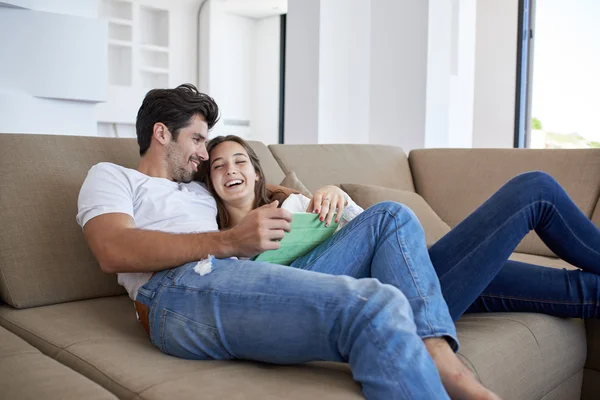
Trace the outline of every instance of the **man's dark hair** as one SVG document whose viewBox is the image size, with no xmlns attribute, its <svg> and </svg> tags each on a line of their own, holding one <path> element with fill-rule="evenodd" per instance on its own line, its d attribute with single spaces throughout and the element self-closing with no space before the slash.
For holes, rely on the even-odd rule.
<svg viewBox="0 0 600 400">
<path fill-rule="evenodd" d="M 188 83 L 181 85 L 174 89 L 153 89 L 147 93 L 137 114 L 136 127 L 137 139 L 140 150 L 140 155 L 144 155 L 150 146 L 154 125 L 159 122 L 163 123 L 172 134 L 174 140 L 176 141 L 180 130 L 190 125 L 193 117 L 198 113 L 206 120 L 209 130 L 215 125 L 219 118 L 219 109 L 213 98 L 199 91 L 194 85 Z"/>
</svg>

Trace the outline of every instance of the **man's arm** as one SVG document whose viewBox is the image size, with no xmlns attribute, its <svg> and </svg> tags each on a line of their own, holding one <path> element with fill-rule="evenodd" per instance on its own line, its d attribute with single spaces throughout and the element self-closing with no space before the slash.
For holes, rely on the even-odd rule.
<svg viewBox="0 0 600 400">
<path fill-rule="evenodd" d="M 251 257 L 265 251 L 279 248 L 279 243 L 285 232 L 290 230 L 291 214 L 284 210 L 276 208 L 277 203 L 271 203 L 249 213 L 236 227 L 226 231 L 184 234 L 176 234 L 138 229 L 130 215 L 119 213 L 103 214 L 88 221 L 84 228 L 84 235 L 92 252 L 98 261 L 102 270 L 106 273 L 137 272 L 152 272 L 174 267 L 205 258 L 210 254 L 218 258 L 224 258 L 234 256 Z"/>
</svg>

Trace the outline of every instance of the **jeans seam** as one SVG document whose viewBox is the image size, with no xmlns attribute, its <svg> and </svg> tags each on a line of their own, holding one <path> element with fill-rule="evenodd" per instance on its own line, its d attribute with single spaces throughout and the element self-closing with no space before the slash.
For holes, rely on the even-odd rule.
<svg viewBox="0 0 600 400">
<path fill-rule="evenodd" d="M 226 354 L 229 359 L 234 359 L 236 358 L 225 346 L 218 328 L 214 327 L 187 317 L 173 310 L 166 308 L 164 308 L 161 314 L 161 324 L 166 323 L 166 319 L 169 317 L 178 320 L 186 325 L 193 324 L 197 325 L 199 328 L 209 330 L 219 341 L 218 345 L 221 349 Z M 166 350 L 166 338 L 163 337 L 161 340 L 163 348 Z M 162 335 L 162 331 L 166 329 L 164 326 L 161 326 L 161 337 Z"/>
<path fill-rule="evenodd" d="M 313 300 L 310 298 L 303 296 L 277 295 L 265 293 L 258 293 L 254 292 L 250 293 L 246 292 L 242 293 L 231 292 L 211 289 L 203 289 L 191 288 L 183 286 L 172 286 L 168 288 L 170 289 L 187 291 L 209 295 L 213 293 L 218 294 L 240 297 L 257 296 L 264 298 L 269 298 L 274 299 L 281 298 L 290 299 Z M 324 302 L 327 304 L 313 303 L 310 305 L 323 311 L 332 309 L 336 307 L 328 306 L 328 302 Z"/>
<path fill-rule="evenodd" d="M 346 227 L 338 233 L 340 239 L 325 251 L 317 256 L 314 260 L 304 266 L 302 269 L 308 269 L 315 263 L 323 256 L 330 253 L 331 250 L 338 245 L 342 238 L 346 237 L 348 234 L 354 230 L 354 228 L 360 226 L 367 221 L 372 217 L 384 213 L 390 213 L 386 210 L 378 210 L 373 212 L 369 216 L 353 226 L 349 228 Z M 333 238 L 335 239 L 335 235 Z"/>
<path fill-rule="evenodd" d="M 489 294 L 482 293 L 479 297 L 483 297 L 495 299 L 503 299 L 510 300 L 525 301 L 537 303 L 544 303 L 562 305 L 593 305 L 596 303 L 587 301 L 581 302 L 568 302 L 554 301 L 538 299 L 523 298 L 510 296 L 506 296 Z"/>
<path fill-rule="evenodd" d="M 546 201 L 540 201 L 543 203 L 550 204 L 553 209 L 554 209 L 556 214 L 560 219 L 571 234 L 580 244 L 581 245 L 597 255 L 598 256 L 600 256 L 600 253 L 586 245 L 584 242 L 582 242 L 565 221 L 565 220 L 560 212 L 554 203 Z"/>
<path fill-rule="evenodd" d="M 366 318 L 367 323 L 366 328 L 367 335 L 371 337 L 373 341 L 373 345 L 381 352 L 385 352 L 385 348 L 381 346 L 381 340 L 379 336 L 377 331 L 373 328 L 372 323 L 374 316 L 372 313 L 365 310 Z M 403 378 L 395 382 L 401 387 L 402 387 L 405 394 L 409 393 L 406 388 Z M 391 367 L 391 360 L 384 358 L 382 358 L 387 360 L 386 364 L 389 370 L 391 370 L 390 365 Z M 358 306 L 355 300 L 354 307 L 358 307 Z"/>
<path fill-rule="evenodd" d="M 535 200 L 531 202 L 524 206 L 516 212 L 495 230 L 490 234 L 473 249 L 469 253 L 463 257 L 457 262 L 456 262 L 454 266 L 443 275 L 443 277 L 439 277 L 440 281 L 444 277 L 449 274 L 457 268 L 459 264 L 472 255 L 476 251 L 485 244 L 490 241 L 491 237 L 493 237 L 497 232 L 503 228 L 530 206 L 537 202 L 543 202 L 547 203 L 552 204 L 552 203 L 541 200 Z"/>
<path fill-rule="evenodd" d="M 412 263 L 407 256 L 404 247 L 404 242 L 399 234 L 399 229 L 406 225 L 410 221 L 407 221 L 401 225 L 398 225 L 397 214 L 393 216 L 395 227 L 396 238 L 398 241 L 402 256 L 403 257 L 410 275 L 419 297 L 422 301 L 424 307 L 425 319 L 429 328 L 430 333 L 435 333 L 432 323 L 430 319 L 428 304 L 427 305 L 426 297 L 424 297 L 418 284 L 412 267 Z M 434 272 L 435 275 L 435 269 Z"/>
</svg>

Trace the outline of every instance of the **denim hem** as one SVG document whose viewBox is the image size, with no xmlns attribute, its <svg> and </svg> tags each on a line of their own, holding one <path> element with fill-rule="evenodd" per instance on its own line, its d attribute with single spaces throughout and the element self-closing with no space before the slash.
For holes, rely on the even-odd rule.
<svg viewBox="0 0 600 400">
<path fill-rule="evenodd" d="M 440 331 L 428 334 L 423 336 L 419 335 L 423 341 L 424 340 L 430 338 L 443 338 L 447 341 L 453 352 L 457 353 L 460 349 L 460 344 L 457 337 L 455 333 L 451 333 Z"/>
</svg>

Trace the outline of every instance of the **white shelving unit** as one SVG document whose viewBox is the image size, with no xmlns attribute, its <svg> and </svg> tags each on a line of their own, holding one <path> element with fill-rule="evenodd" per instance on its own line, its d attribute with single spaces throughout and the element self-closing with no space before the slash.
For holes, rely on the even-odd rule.
<svg viewBox="0 0 600 400">
<path fill-rule="evenodd" d="M 135 113 L 132 107 L 138 107 L 144 94 L 150 89 L 169 87 L 171 75 L 170 64 L 170 15 L 169 10 L 149 6 L 135 0 L 100 0 L 100 17 L 108 22 L 108 102 L 100 105 L 98 109 L 98 130 L 100 135 L 113 134 L 117 136 L 130 135 L 135 121 Z"/>
<path fill-rule="evenodd" d="M 135 1 L 117 0 L 101 0 L 100 7 L 100 16 L 108 21 L 108 57 L 109 85 L 137 87 L 148 89 L 159 87 L 169 87 L 169 11 L 139 4 Z"/>
</svg>

